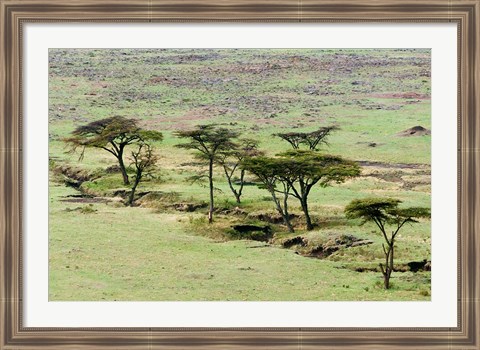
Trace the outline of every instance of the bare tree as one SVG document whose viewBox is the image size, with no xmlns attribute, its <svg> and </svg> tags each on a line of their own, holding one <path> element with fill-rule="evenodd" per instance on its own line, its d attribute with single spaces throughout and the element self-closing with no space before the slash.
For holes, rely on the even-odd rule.
<svg viewBox="0 0 480 350">
<path fill-rule="evenodd" d="M 158 158 L 153 152 L 152 146 L 149 144 L 144 142 L 140 142 L 137 149 L 131 152 L 131 159 L 134 170 L 133 183 L 129 197 L 126 204 L 132 207 L 133 203 L 136 189 L 140 182 L 144 177 L 144 176 L 149 174 L 149 171 L 153 169 L 158 159 Z"/>
<path fill-rule="evenodd" d="M 235 198 L 237 203 L 241 203 L 241 197 L 243 192 L 245 175 L 245 169 L 241 168 L 240 164 L 245 158 L 250 157 L 258 156 L 264 153 L 258 149 L 258 141 L 250 139 L 241 139 L 239 143 L 238 147 L 233 149 L 227 150 L 220 152 L 217 161 L 223 168 L 229 187 Z M 235 174 L 239 173 L 237 185 L 235 183 Z"/>
</svg>

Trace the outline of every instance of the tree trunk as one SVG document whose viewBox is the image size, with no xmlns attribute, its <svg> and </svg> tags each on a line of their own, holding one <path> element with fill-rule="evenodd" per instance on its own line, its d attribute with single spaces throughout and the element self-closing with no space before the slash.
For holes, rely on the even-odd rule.
<svg viewBox="0 0 480 350">
<path fill-rule="evenodd" d="M 380 265 L 381 270 L 384 280 L 384 289 L 389 289 L 389 281 L 390 277 L 389 268 L 388 266 L 384 266 L 381 262 Z"/>
<path fill-rule="evenodd" d="M 309 214 L 307 199 L 306 198 L 302 198 L 301 202 L 301 206 L 303 211 L 305 215 L 306 225 L 306 229 L 309 230 L 313 230 L 314 227 L 312 223 L 311 218 Z"/>
<path fill-rule="evenodd" d="M 120 169 L 122 174 L 124 185 L 129 185 L 129 178 L 127 173 L 126 168 L 123 161 L 123 148 L 119 153 L 117 158 L 119 163 Z"/>
<path fill-rule="evenodd" d="M 289 215 L 288 212 L 286 213 L 285 214 L 281 208 L 282 207 L 277 207 L 277 209 L 281 215 L 286 226 L 287 226 L 288 232 L 293 233 L 294 233 L 294 229 L 290 221 Z"/>
<path fill-rule="evenodd" d="M 279 201 L 275 194 L 275 192 L 271 192 L 273 200 L 276 206 L 276 208 L 280 215 L 281 215 L 284 222 L 289 232 L 292 233 L 294 232 L 294 229 L 290 222 L 288 211 L 285 211 L 283 210 Z"/>
<path fill-rule="evenodd" d="M 387 286 L 386 290 L 390 288 L 390 278 L 394 268 L 394 263 L 393 265 L 394 257 L 394 242 L 392 238 L 391 245 L 389 246 L 390 254 L 389 259 L 390 257 L 389 266 L 389 272 L 388 277 Z"/>
<path fill-rule="evenodd" d="M 137 174 L 137 176 L 134 183 L 131 191 L 129 197 L 127 204 L 128 206 L 132 206 L 134 198 L 134 195 L 137 187 L 140 181 L 140 179 Z"/>
<path fill-rule="evenodd" d="M 294 231 L 293 226 L 291 225 L 289 212 L 288 211 L 288 190 L 284 192 L 284 201 L 283 216 L 284 222 L 285 222 L 290 233 L 293 233 Z"/>
<path fill-rule="evenodd" d="M 238 205 L 239 204 L 241 203 L 240 200 L 242 195 L 244 184 L 245 171 L 243 168 L 241 171 L 240 182 L 240 186 L 236 195 Z"/>
<path fill-rule="evenodd" d="M 384 289 L 386 289 L 386 290 L 390 288 L 390 284 L 389 282 L 391 273 L 389 267 L 387 267 L 385 268 L 384 279 Z"/>
<path fill-rule="evenodd" d="M 229 187 L 234 195 L 237 203 L 240 204 L 241 202 L 241 195 L 243 187 L 243 182 L 244 172 L 242 169 L 242 174 L 240 179 L 241 183 L 239 191 L 236 190 L 233 185 L 232 179 L 233 173 L 231 174 L 229 174 L 228 170 L 224 165 L 224 170 L 227 180 Z"/>
<path fill-rule="evenodd" d="M 209 161 L 209 184 L 210 196 L 210 200 L 208 218 L 209 223 L 212 223 L 213 221 L 214 200 L 214 195 L 213 176 L 213 158 L 211 157 Z"/>
<path fill-rule="evenodd" d="M 394 244 L 393 239 L 392 241 L 388 243 L 388 249 L 385 259 L 386 257 L 386 264 L 384 270 L 382 267 L 382 273 L 384 277 L 384 289 L 389 289 L 390 287 L 390 278 L 393 271 L 394 265 L 393 266 L 394 256 Z"/>
<path fill-rule="evenodd" d="M 232 181 L 232 176 L 233 174 L 229 175 L 228 170 L 224 165 L 224 170 L 227 180 L 229 187 L 231 191 L 234 195 L 237 203 L 240 204 L 241 193 L 237 192 L 234 187 Z"/>
</svg>

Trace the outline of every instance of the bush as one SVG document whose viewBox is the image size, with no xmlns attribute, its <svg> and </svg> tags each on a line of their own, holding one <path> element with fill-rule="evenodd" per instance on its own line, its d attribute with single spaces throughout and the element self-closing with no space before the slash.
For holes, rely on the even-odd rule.
<svg viewBox="0 0 480 350">
<path fill-rule="evenodd" d="M 90 205 L 85 206 L 80 209 L 80 213 L 85 214 L 89 214 L 97 212 L 97 209 L 94 209 L 93 205 L 92 204 L 88 204 Z"/>
</svg>

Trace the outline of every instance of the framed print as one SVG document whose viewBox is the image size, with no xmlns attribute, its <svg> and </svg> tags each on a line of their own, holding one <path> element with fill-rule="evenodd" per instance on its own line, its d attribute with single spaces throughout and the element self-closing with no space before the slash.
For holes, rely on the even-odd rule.
<svg viewBox="0 0 480 350">
<path fill-rule="evenodd" d="M 349 348 L 478 349 L 478 216 L 477 212 L 478 112 L 478 0 L 367 3 L 360 0 L 334 4 L 322 1 L 269 3 L 197 1 L 191 4 L 131 1 L 108 3 L 1 0 L 2 136 L 0 140 L 2 241 L 0 349 L 55 348 L 257 348 L 316 349 Z"/>
</svg>

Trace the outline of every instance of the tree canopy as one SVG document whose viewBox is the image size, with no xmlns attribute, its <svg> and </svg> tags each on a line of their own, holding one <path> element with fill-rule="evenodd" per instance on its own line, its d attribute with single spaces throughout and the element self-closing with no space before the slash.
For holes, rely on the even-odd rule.
<svg viewBox="0 0 480 350">
<path fill-rule="evenodd" d="M 344 159 L 338 156 L 322 154 L 308 150 L 292 150 L 279 155 L 283 161 L 279 170 L 279 177 L 288 184 L 291 191 L 291 195 L 299 200 L 306 219 L 306 229 L 311 231 L 314 227 L 309 213 L 308 204 L 308 197 L 313 187 L 318 184 L 322 187 L 326 187 L 333 183 L 342 183 L 347 179 L 360 175 L 360 169 L 356 162 Z"/>
<path fill-rule="evenodd" d="M 299 149 L 303 146 L 310 150 L 317 150 L 319 146 L 323 144 L 327 145 L 327 138 L 331 133 L 331 132 L 340 129 L 335 126 L 326 126 L 312 132 L 299 132 L 277 133 L 273 136 L 277 136 L 286 141 L 291 145 L 293 149 Z"/>
<path fill-rule="evenodd" d="M 70 137 L 64 139 L 64 141 L 72 146 L 74 152 L 78 147 L 82 147 L 80 158 L 82 160 L 86 148 L 100 148 L 110 153 L 117 158 L 122 175 L 124 184 L 129 184 L 128 176 L 123 158 L 124 150 L 126 146 L 136 142 L 159 141 L 163 141 L 163 134 L 157 131 L 141 129 L 137 124 L 137 120 L 118 116 L 111 117 L 95 121 L 78 127 L 72 132 Z"/>
<path fill-rule="evenodd" d="M 390 224 L 397 225 L 396 233 L 405 223 L 414 223 L 418 222 L 415 218 L 426 218 L 430 217 L 430 209 L 422 207 L 397 208 L 402 201 L 398 199 L 388 198 L 382 198 L 370 197 L 372 198 L 357 199 L 353 200 L 345 209 L 346 216 L 351 219 L 358 218 L 363 219 L 362 224 L 369 221 L 373 221 L 380 228 L 385 227 L 385 224 Z"/>
<path fill-rule="evenodd" d="M 175 131 L 174 135 L 180 138 L 187 139 L 188 142 L 176 145 L 176 147 L 198 151 L 197 156 L 202 159 L 208 159 L 213 158 L 222 151 L 227 151 L 236 147 L 235 139 L 239 136 L 239 132 L 229 129 L 223 128 L 219 128 L 212 124 L 200 125 L 191 130 L 183 130 Z"/>
<path fill-rule="evenodd" d="M 286 225 L 289 217 L 285 212 L 289 195 L 299 199 L 303 211 L 305 215 L 306 225 L 308 230 L 314 229 L 308 209 L 308 197 L 313 187 L 318 184 L 323 188 L 333 183 L 339 183 L 343 182 L 348 178 L 360 175 L 360 168 L 355 162 L 344 159 L 338 156 L 328 155 L 308 150 L 299 150 L 297 149 L 278 154 L 276 157 L 259 157 L 247 158 L 243 163 L 243 167 L 257 176 L 262 183 L 262 187 L 267 189 L 272 195 L 278 211 L 282 216 Z M 280 193 L 283 197 L 283 210 L 281 201 L 274 197 Z"/>
</svg>

